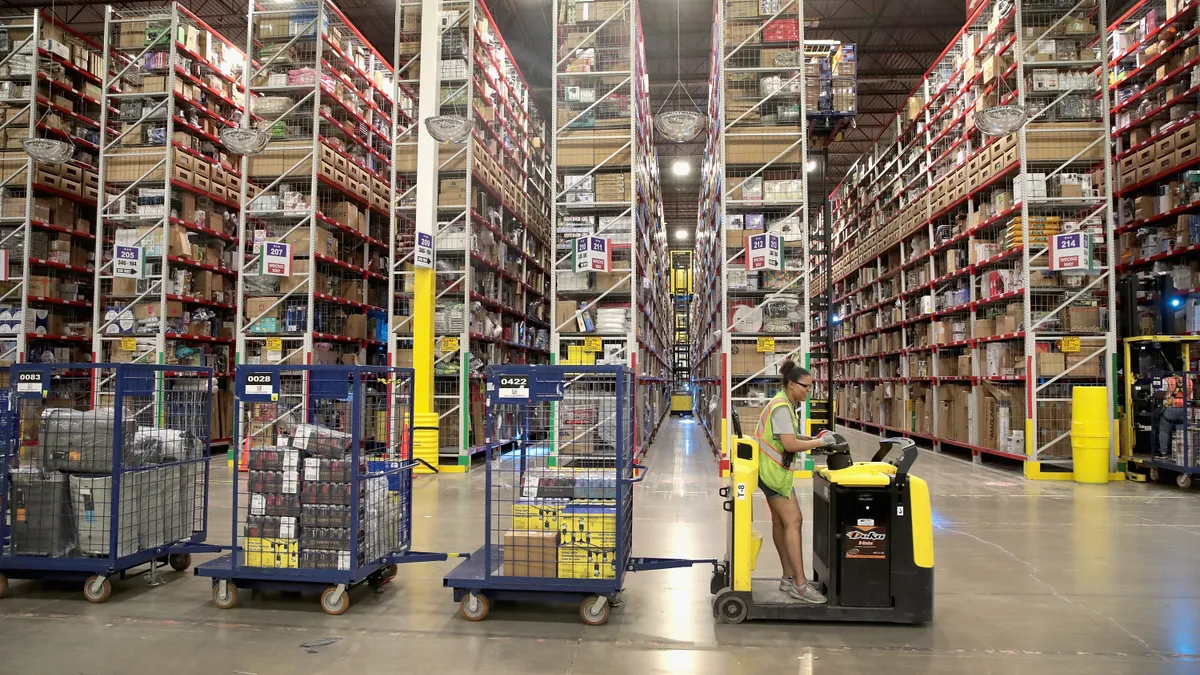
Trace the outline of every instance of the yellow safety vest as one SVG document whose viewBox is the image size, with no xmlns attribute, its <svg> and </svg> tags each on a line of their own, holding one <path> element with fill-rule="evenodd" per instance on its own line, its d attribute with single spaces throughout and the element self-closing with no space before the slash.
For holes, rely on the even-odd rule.
<svg viewBox="0 0 1200 675">
<path fill-rule="evenodd" d="M 754 436 L 758 447 L 760 457 L 759 466 L 760 482 L 781 495 L 790 495 L 794 485 L 794 476 L 791 466 L 794 454 L 785 450 L 773 431 L 771 418 L 774 411 L 781 406 L 786 408 L 791 415 L 794 433 L 799 436 L 800 422 L 795 408 L 787 397 L 786 393 L 781 391 L 770 401 L 761 414 Z"/>
</svg>

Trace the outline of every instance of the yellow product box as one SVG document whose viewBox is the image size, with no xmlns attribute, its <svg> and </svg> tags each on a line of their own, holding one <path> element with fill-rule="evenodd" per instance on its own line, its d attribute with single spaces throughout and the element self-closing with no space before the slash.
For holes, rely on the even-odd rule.
<svg viewBox="0 0 1200 675">
<path fill-rule="evenodd" d="M 614 538 L 617 532 L 616 519 L 616 509 L 614 500 L 573 500 L 562 512 L 560 519 L 560 533 L 565 540 L 578 533 L 606 534 L 610 532 Z"/>
<path fill-rule="evenodd" d="M 616 563 L 606 563 L 597 561 L 592 563 L 586 562 L 558 563 L 558 578 L 581 579 L 616 579 Z"/>
<path fill-rule="evenodd" d="M 557 559 L 560 564 L 567 563 L 614 563 L 616 558 L 615 548 L 605 548 L 560 544 Z"/>
<path fill-rule="evenodd" d="M 562 499 L 548 499 L 536 500 L 530 499 L 519 501 L 513 504 L 513 530 L 524 531 L 542 530 L 547 531 L 554 531 L 560 529 L 560 514 L 570 500 Z"/>
<path fill-rule="evenodd" d="M 615 531 L 603 532 L 590 532 L 586 531 L 565 533 L 560 531 L 562 544 L 585 547 L 604 548 L 615 548 L 617 544 L 617 537 Z"/>
<path fill-rule="evenodd" d="M 294 569 L 299 567 L 298 539 L 248 537 L 245 543 L 245 565 L 251 567 L 285 568 Z"/>
</svg>

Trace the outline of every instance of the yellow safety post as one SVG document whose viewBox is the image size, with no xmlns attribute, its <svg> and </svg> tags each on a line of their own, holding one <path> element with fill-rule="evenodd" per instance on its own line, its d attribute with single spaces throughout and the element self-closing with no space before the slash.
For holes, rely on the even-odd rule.
<svg viewBox="0 0 1200 675">
<path fill-rule="evenodd" d="M 416 466 L 415 473 L 432 473 L 439 460 L 439 417 L 434 404 L 434 325 L 436 305 L 436 275 L 432 260 L 425 261 L 415 258 L 413 313 L 414 413 L 413 457 L 428 463 Z M 431 243 L 436 232 L 439 149 L 437 143 L 423 123 L 426 119 L 438 115 L 438 95 L 420 97 L 418 133 L 418 179 L 416 201 L 417 232 L 427 234 Z M 439 85 L 441 20 L 440 3 L 435 0 L 424 0 L 422 7 L 422 62 L 419 75 L 422 92 L 437 92 Z"/>
<path fill-rule="evenodd" d="M 1073 390 L 1071 441 L 1074 470 L 1074 480 L 1079 483 L 1104 484 L 1109 481 L 1111 430 L 1112 426 L 1107 414 L 1107 388 L 1094 386 L 1076 386 Z"/>
</svg>

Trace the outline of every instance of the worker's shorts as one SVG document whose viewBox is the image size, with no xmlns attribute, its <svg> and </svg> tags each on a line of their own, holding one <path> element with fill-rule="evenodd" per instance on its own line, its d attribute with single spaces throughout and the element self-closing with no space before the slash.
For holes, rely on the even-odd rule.
<svg viewBox="0 0 1200 675">
<path fill-rule="evenodd" d="M 772 489 L 760 482 L 758 486 L 764 493 L 768 500 L 779 498 L 788 499 L 792 495 L 784 495 Z M 794 495 L 794 490 L 792 492 Z"/>
</svg>

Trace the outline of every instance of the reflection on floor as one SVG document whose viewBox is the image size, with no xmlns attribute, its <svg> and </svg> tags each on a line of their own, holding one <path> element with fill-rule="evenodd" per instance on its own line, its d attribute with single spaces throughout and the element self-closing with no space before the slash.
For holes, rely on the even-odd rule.
<svg viewBox="0 0 1200 675">
<path fill-rule="evenodd" d="M 577 620 L 577 607 L 499 606 L 479 625 L 461 620 L 440 578 L 454 563 L 406 566 L 381 592 L 355 591 L 347 615 L 327 618 L 312 597 L 244 596 L 235 610 L 213 608 L 206 579 L 167 572 L 165 586 L 150 588 L 138 577 L 116 584 L 112 600 L 103 605 L 87 605 L 76 587 L 47 587 L 17 580 L 0 604 L 0 673 L 148 673 L 151 663 L 176 675 L 430 673 L 543 674 L 681 673 L 728 675 L 768 673 L 1055 673 L 1155 674 L 1200 673 L 1200 492 L 1146 484 L 1119 483 L 1107 487 L 1025 482 L 1016 474 L 924 453 L 913 470 L 930 482 L 936 522 L 936 606 L 934 623 L 921 627 L 869 625 L 749 623 L 732 627 L 713 623 L 709 592 L 710 567 L 630 575 L 623 601 L 606 627 L 586 628 Z M 668 420 L 649 456 L 650 474 L 636 490 L 635 553 L 644 556 L 721 557 L 727 532 L 714 460 L 698 427 L 690 421 Z M 414 496 L 414 542 L 423 550 L 472 551 L 482 543 L 485 475 L 481 467 L 468 474 L 419 478 Z M 228 541 L 230 475 L 221 466 L 212 498 L 213 541 Z M 766 535 L 756 577 L 780 574 L 761 494 L 756 498 L 756 526 Z M 299 646 L 321 638 L 342 638 L 311 655 Z M 870 438 L 852 432 L 860 459 L 874 449 Z M 803 509 L 811 513 L 810 482 L 799 481 Z"/>
</svg>

